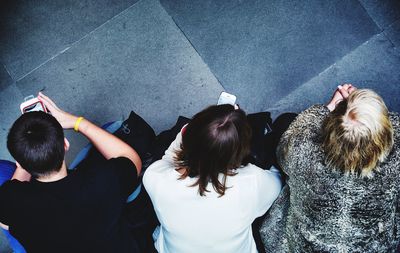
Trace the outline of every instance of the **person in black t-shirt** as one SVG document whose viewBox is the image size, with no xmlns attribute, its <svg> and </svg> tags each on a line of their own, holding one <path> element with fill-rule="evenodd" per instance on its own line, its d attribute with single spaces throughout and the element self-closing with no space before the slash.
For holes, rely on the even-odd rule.
<svg viewBox="0 0 400 253">
<path fill-rule="evenodd" d="M 43 112 L 28 112 L 16 120 L 9 132 L 7 142 L 8 149 L 17 162 L 17 167 L 11 180 L 3 184 L 0 188 L 0 225 L 18 239 L 28 252 L 140 252 L 138 244 L 129 229 L 129 225 L 124 213 L 127 198 L 134 190 L 138 183 L 138 176 L 141 170 L 141 161 L 135 150 L 121 140 L 83 118 L 72 115 L 58 108 L 53 101 L 39 92 L 39 98 L 47 108 L 51 115 Z M 84 135 L 106 159 L 104 163 L 94 166 L 90 164 L 83 164 L 82 168 L 68 174 L 64 156 L 69 147 L 69 143 L 64 137 L 63 129 L 72 129 Z"/>
</svg>

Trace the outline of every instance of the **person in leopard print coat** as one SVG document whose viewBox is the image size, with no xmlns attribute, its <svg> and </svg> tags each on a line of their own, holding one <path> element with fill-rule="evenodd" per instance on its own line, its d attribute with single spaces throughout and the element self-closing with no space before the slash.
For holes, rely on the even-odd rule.
<svg viewBox="0 0 400 253">
<path fill-rule="evenodd" d="M 396 252 L 399 241 L 400 233 L 400 121 L 398 113 L 388 111 L 382 99 L 375 92 L 365 89 L 357 89 L 353 86 L 346 84 L 338 88 L 328 106 L 315 105 L 299 114 L 283 135 L 277 150 L 278 163 L 288 177 L 287 184 L 267 214 L 260 229 L 260 233 L 266 252 L 363 252 Z"/>
</svg>

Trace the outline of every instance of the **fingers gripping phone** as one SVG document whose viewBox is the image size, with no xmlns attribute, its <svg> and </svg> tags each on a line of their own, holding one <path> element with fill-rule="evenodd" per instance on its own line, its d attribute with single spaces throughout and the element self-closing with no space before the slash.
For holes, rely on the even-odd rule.
<svg viewBox="0 0 400 253">
<path fill-rule="evenodd" d="M 234 95 L 223 91 L 220 95 L 218 100 L 217 105 L 228 104 L 235 105 L 236 101 L 236 96 Z"/>
<path fill-rule="evenodd" d="M 32 95 L 31 95 L 27 97 L 26 96 L 23 103 L 21 103 L 20 108 L 22 114 L 29 112 L 36 111 L 42 111 L 47 113 L 47 110 L 43 103 L 36 97 L 35 97 Z"/>
</svg>

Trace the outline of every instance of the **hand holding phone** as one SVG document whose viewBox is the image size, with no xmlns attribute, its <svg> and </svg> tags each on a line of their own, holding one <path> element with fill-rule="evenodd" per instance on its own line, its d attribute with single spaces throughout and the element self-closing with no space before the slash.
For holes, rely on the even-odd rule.
<svg viewBox="0 0 400 253">
<path fill-rule="evenodd" d="M 58 121 L 64 129 L 69 129 L 74 128 L 74 126 L 78 118 L 78 117 L 62 110 L 48 97 L 41 92 L 40 93 L 39 91 L 38 98 L 42 103 L 48 112 L 49 113 L 58 120 Z"/>
</svg>

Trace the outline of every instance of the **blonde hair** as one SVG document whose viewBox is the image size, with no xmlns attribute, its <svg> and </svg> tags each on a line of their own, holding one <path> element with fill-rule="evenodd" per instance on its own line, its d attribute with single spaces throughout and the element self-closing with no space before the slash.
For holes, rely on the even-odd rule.
<svg viewBox="0 0 400 253">
<path fill-rule="evenodd" d="M 387 108 L 381 97 L 372 90 L 364 89 L 358 89 L 350 94 L 349 97 L 338 104 L 334 111 L 332 111 L 326 119 L 322 127 L 323 143 L 323 148 L 325 152 L 325 158 L 328 166 L 338 169 L 348 173 L 355 173 L 362 176 L 372 176 L 372 172 L 377 166 L 379 162 L 383 162 L 391 151 L 393 144 L 393 128 L 390 122 Z"/>
</svg>

